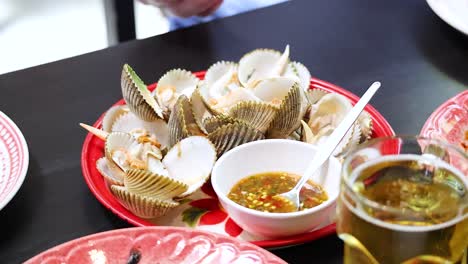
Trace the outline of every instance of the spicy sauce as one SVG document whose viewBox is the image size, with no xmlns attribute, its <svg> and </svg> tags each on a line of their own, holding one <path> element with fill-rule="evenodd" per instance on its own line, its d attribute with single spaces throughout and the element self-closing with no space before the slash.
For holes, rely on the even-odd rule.
<svg viewBox="0 0 468 264">
<path fill-rule="evenodd" d="M 292 189 L 296 184 L 300 176 L 291 173 L 283 172 L 269 172 L 252 175 L 242 179 L 233 187 L 228 195 L 229 199 L 245 207 L 259 211 L 279 213 L 292 212 L 296 211 L 295 206 L 283 198 L 274 196 L 279 194 L 284 193 Z M 324 189 L 319 185 L 309 180 L 300 192 L 300 197 L 301 205 L 299 210 L 302 210 L 314 207 L 326 201 L 328 197 Z"/>
</svg>

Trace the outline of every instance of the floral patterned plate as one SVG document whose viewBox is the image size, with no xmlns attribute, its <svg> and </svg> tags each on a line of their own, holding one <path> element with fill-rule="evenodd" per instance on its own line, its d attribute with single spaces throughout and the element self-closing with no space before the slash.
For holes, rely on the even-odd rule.
<svg viewBox="0 0 468 264">
<path fill-rule="evenodd" d="M 21 186 L 27 173 L 29 160 L 29 154 L 27 145 L 23 135 L 17 126 L 10 118 L 0 111 L 0 211 L 13 198 Z"/>
<path fill-rule="evenodd" d="M 135 264 L 156 263 L 219 263 L 260 264 L 264 263 L 281 264 L 287 263 L 269 252 L 252 244 L 221 235 L 203 231 L 177 227 L 140 227 L 115 230 L 91 235 L 74 240 L 55 247 L 40 254 L 25 262 L 25 264 L 49 264 L 72 263 L 92 264 L 99 263 L 131 263 Z"/>
<path fill-rule="evenodd" d="M 468 156 L 468 89 L 467 91 L 462 92 L 445 102 L 436 109 L 427 120 L 420 133 L 420 135 L 431 138 L 435 138 L 446 141 L 449 143 L 457 146 L 464 150 Z M 468 172 L 468 166 L 466 163 L 465 166 L 460 167 L 464 172 Z"/>
<path fill-rule="evenodd" d="M 91 191 L 102 204 L 123 219 L 136 226 L 174 226 L 189 227 L 199 230 L 203 230 L 228 235 L 267 248 L 287 246 L 298 244 L 314 240 L 330 234 L 335 233 L 335 225 L 333 219 L 330 219 L 319 228 L 310 232 L 290 237 L 278 239 L 266 239 L 262 237 L 256 237 L 242 230 L 234 221 L 229 218 L 227 214 L 220 206 L 217 198 L 209 183 L 205 184 L 202 189 L 190 196 L 190 200 L 170 211 L 167 215 L 155 220 L 148 220 L 142 219 L 136 216 L 123 207 L 113 196 L 109 190 L 103 178 L 96 168 L 96 160 L 103 156 L 103 150 L 104 142 L 91 134 L 88 134 L 83 145 L 81 160 L 82 164 L 82 169 L 85 180 Z M 394 135 L 393 130 L 383 116 L 375 110 L 376 109 L 369 105 L 365 109 L 370 113 L 373 119 L 374 125 L 373 137 L 389 136 Z M 331 92 L 336 92 L 342 94 L 351 100 L 353 104 L 357 102 L 358 97 L 348 91 L 327 82 L 316 79 L 311 79 L 310 88 L 319 88 Z M 101 127 L 102 115 L 94 125 L 96 127 Z M 204 72 L 195 74 L 200 78 L 204 78 Z M 155 89 L 156 84 L 148 86 L 150 90 Z M 115 104 L 124 104 L 123 99 Z"/>
</svg>

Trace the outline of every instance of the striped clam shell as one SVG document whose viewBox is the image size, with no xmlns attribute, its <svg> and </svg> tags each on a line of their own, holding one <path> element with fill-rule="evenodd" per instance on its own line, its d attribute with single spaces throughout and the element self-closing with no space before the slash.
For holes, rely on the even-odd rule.
<svg viewBox="0 0 468 264">
<path fill-rule="evenodd" d="M 235 105 L 229 112 L 229 116 L 235 119 L 242 121 L 263 133 L 265 133 L 269 127 L 270 124 L 277 112 L 277 108 L 269 104 L 261 102 L 248 101 L 244 101 Z"/>
<path fill-rule="evenodd" d="M 151 121 L 163 118 L 163 111 L 154 98 L 151 94 L 147 87 L 144 83 L 138 76 L 132 68 L 126 63 L 123 68 L 121 78 L 121 82 L 122 94 L 125 101 L 131 111 L 141 119 L 147 121 Z"/>
<path fill-rule="evenodd" d="M 151 219 L 159 217 L 164 215 L 173 208 L 177 207 L 179 203 L 172 200 L 165 200 L 151 197 L 143 196 L 136 194 L 132 193 L 122 186 L 112 185 L 110 189 L 112 193 L 119 202 L 127 209 L 136 215 L 142 218 L 147 219 Z"/>
<path fill-rule="evenodd" d="M 285 138 L 287 137 L 300 126 L 300 122 L 304 116 L 305 110 L 303 103 L 303 94 L 300 87 L 298 83 L 294 83 L 292 87 L 289 91 L 287 96 L 283 100 L 279 108 L 268 129 L 267 134 L 267 138 Z"/>
<path fill-rule="evenodd" d="M 138 169 L 129 169 L 125 178 L 124 179 L 124 184 L 128 191 L 135 194 L 143 196 L 152 197 L 164 200 L 168 200 L 180 195 L 188 190 L 188 185 L 180 181 L 173 179 L 169 177 L 153 173 L 149 171 Z"/>
<path fill-rule="evenodd" d="M 246 124 L 240 123 L 231 123 L 233 124 L 228 124 L 221 127 L 216 130 L 208 135 L 208 137 L 215 146 L 219 157 L 226 152 L 233 148 L 248 142 L 264 139 L 265 138 L 264 134 L 252 127 Z"/>
</svg>

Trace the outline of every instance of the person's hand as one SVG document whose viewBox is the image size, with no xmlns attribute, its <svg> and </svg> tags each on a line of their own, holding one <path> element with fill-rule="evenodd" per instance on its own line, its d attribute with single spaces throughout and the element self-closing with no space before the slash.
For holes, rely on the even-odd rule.
<svg viewBox="0 0 468 264">
<path fill-rule="evenodd" d="M 224 0 L 139 0 L 145 4 L 149 4 L 157 6 L 166 10 L 173 14 L 173 15 L 186 18 L 186 17 L 197 16 L 205 16 L 209 15 L 215 11 L 221 4 Z"/>
</svg>

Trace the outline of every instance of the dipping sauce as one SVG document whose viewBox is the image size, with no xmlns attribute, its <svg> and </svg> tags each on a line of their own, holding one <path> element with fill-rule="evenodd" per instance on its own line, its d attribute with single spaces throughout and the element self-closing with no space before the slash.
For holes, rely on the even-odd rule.
<svg viewBox="0 0 468 264">
<path fill-rule="evenodd" d="M 279 213 L 293 212 L 297 211 L 291 202 L 280 197 L 274 196 L 291 190 L 296 184 L 300 176 L 295 174 L 284 172 L 268 172 L 249 176 L 240 180 L 231 190 L 228 195 L 229 199 L 245 207 L 259 211 Z M 321 186 L 309 180 L 304 186 L 300 193 L 301 206 L 298 210 L 302 210 L 314 207 L 322 203 L 328 199 L 326 192 Z"/>
</svg>

